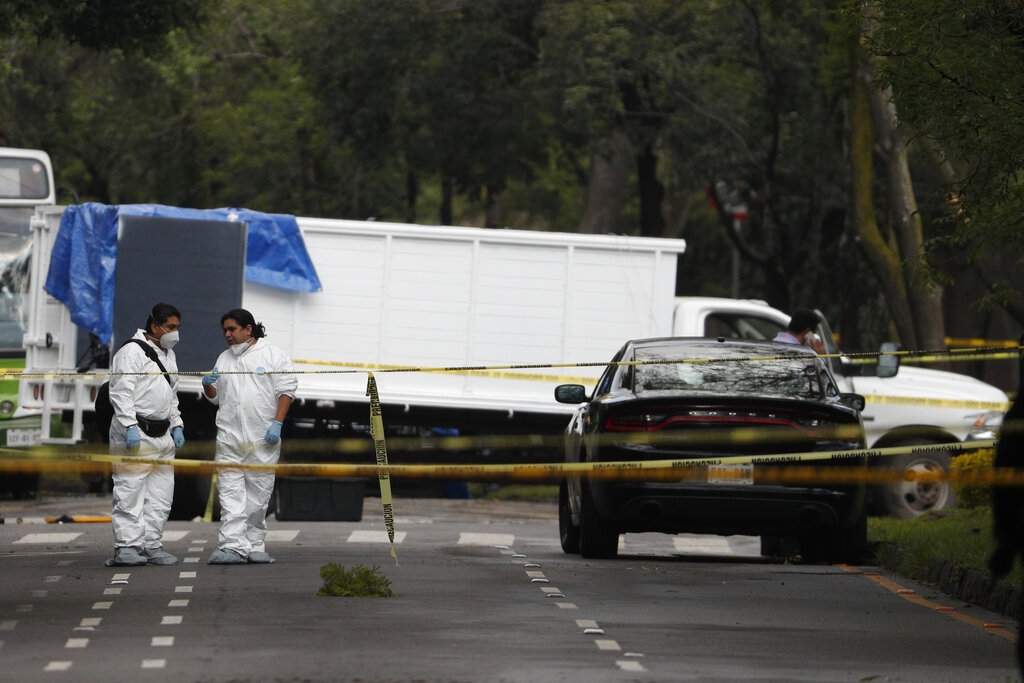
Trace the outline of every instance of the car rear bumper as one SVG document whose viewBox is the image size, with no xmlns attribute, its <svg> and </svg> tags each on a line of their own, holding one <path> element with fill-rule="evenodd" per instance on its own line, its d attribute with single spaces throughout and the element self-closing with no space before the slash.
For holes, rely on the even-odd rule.
<svg viewBox="0 0 1024 683">
<path fill-rule="evenodd" d="M 729 535 L 792 534 L 810 528 L 850 526 L 863 512 L 863 488 L 840 491 L 825 489 L 759 485 L 747 486 L 729 485 L 592 482 L 591 487 L 595 505 L 600 515 L 624 532 L 701 533 Z"/>
</svg>

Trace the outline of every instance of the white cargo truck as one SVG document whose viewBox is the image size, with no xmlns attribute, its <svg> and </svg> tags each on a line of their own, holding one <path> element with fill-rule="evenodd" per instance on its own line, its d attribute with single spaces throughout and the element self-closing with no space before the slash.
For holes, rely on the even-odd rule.
<svg viewBox="0 0 1024 683">
<path fill-rule="evenodd" d="M 42 419 L 41 442 L 76 443 L 88 438 L 94 388 L 102 380 L 76 381 L 65 373 L 105 366 L 107 354 L 143 324 L 150 305 L 164 299 L 183 310 L 182 339 L 176 350 L 181 371 L 208 371 L 223 347 L 218 316 L 241 304 L 266 326 L 269 339 L 291 355 L 301 373 L 298 400 L 291 410 L 287 438 L 339 438 L 364 435 L 367 422 L 366 370 L 375 371 L 387 429 L 393 434 L 416 436 L 434 433 L 471 435 L 560 434 L 573 408 L 554 401 L 553 387 L 565 382 L 592 384 L 624 340 L 663 336 L 734 336 L 771 339 L 789 316 L 756 301 L 674 296 L 677 258 L 686 248 L 682 240 L 395 224 L 382 222 L 276 217 L 267 233 L 267 215 L 239 210 L 198 211 L 141 205 L 81 205 L 70 209 L 76 220 L 65 220 L 62 207 L 39 207 L 33 222 L 34 248 L 29 320 L 25 341 L 27 378 L 21 382 L 21 405 L 48 415 L 60 412 L 68 424 L 65 434 L 50 433 L 50 420 Z M 963 375 L 903 367 L 892 377 L 878 377 L 877 366 L 834 363 L 845 390 L 866 395 L 865 423 L 873 446 L 959 442 L 991 425 L 1007 405 L 1004 392 Z M 948 486 L 893 486 L 879 492 L 889 512 L 906 516 L 949 503 Z M 213 438 L 213 408 L 200 397 L 199 377 L 181 377 L 180 401 L 190 439 Z M 558 447 L 524 454 L 499 449 L 444 458 L 558 460 Z M 191 517 L 207 499 L 186 485 L 175 492 L 180 517 Z M 947 468 L 948 456 L 938 453 L 923 460 L 900 455 L 900 468 Z M 352 460 L 332 453 L 306 453 L 303 459 Z M 834 351 L 834 340 L 824 320 L 818 331 Z M 414 459 L 429 462 L 445 455 L 426 451 Z M 439 372 L 440 368 L 490 368 Z"/>
<path fill-rule="evenodd" d="M 568 380 L 596 381 L 603 367 L 562 368 L 561 364 L 607 360 L 626 337 L 663 335 L 671 331 L 676 262 L 686 245 L 680 240 L 426 226 L 343 220 L 294 219 L 302 252 L 276 259 L 287 245 L 253 230 L 254 213 L 196 212 L 164 207 L 83 205 L 69 208 L 41 207 L 33 221 L 35 253 L 31 312 L 25 340 L 27 373 L 55 372 L 56 378 L 27 377 L 21 384 L 23 406 L 66 416 L 67 434 L 51 433 L 46 419 L 40 438 L 45 443 L 76 443 L 88 438 L 93 394 L 102 378 L 85 382 L 61 373 L 106 365 L 105 355 L 143 325 L 150 306 L 165 299 L 183 310 L 182 340 L 175 350 L 181 371 L 208 371 L 223 348 L 219 315 L 241 304 L 265 325 L 269 340 L 292 356 L 302 374 L 286 437 L 335 438 L 364 435 L 369 418 L 366 369 L 375 371 L 386 426 L 392 435 L 423 436 L 433 433 L 471 435 L 560 434 L 567 418 L 566 407 L 554 401 L 553 387 Z M 200 395 L 199 376 L 183 376 L 178 390 L 188 438 L 213 436 L 213 409 Z M 293 274 L 273 269 L 305 255 L 310 256 L 317 287 L 286 288 Z M 442 367 L 544 366 L 475 372 L 429 372 Z M 190 497 L 179 516 L 190 517 L 206 502 L 201 491 Z M 420 461 L 474 456 L 423 452 L 414 455 Z M 352 460 L 333 453 L 308 453 L 305 458 Z M 558 456 L 553 446 L 546 454 L 534 451 L 529 457 L 544 461 Z M 248 241 L 233 234 L 249 220 Z M 179 486 L 175 498 L 188 495 L 188 486 Z M 494 450 L 491 461 L 513 454 Z M 254 243 L 262 260 L 254 264 Z M 113 274 L 102 267 L 112 260 Z"/>
</svg>

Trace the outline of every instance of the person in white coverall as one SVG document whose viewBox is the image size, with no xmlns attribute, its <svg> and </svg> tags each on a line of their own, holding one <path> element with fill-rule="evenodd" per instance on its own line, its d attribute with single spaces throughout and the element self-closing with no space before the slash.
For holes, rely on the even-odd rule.
<svg viewBox="0 0 1024 683">
<path fill-rule="evenodd" d="M 222 316 L 221 323 L 225 340 L 229 348 L 218 357 L 215 368 L 202 379 L 205 396 L 218 406 L 216 424 L 218 428 L 215 459 L 217 463 L 277 464 L 280 454 L 281 427 L 297 390 L 297 380 L 291 360 L 279 349 L 265 340 L 265 328 L 246 309 L 235 309 Z M 266 516 L 275 481 L 275 470 L 236 469 L 220 467 L 218 471 L 217 486 L 221 512 L 218 548 L 208 559 L 208 564 L 270 563 L 275 561 L 266 551 Z"/>
<path fill-rule="evenodd" d="M 145 329 L 141 329 L 112 356 L 109 396 L 114 413 L 109 432 L 111 454 L 130 454 L 152 459 L 173 460 L 176 450 L 185 444 L 176 390 L 178 381 L 176 359 L 172 349 L 179 339 L 181 313 L 171 304 L 159 303 L 152 308 Z M 106 566 L 177 565 L 178 559 L 163 549 L 162 537 L 172 503 L 174 486 L 174 466 L 125 463 L 113 465 L 113 507 L 111 517 L 115 546 L 114 557 L 106 561 Z M 152 356 L 163 366 L 162 370 Z"/>
</svg>

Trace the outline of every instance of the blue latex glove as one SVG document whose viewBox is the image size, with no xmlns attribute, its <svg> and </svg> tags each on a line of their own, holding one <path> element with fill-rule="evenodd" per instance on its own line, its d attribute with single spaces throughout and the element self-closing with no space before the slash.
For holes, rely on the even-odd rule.
<svg viewBox="0 0 1024 683">
<path fill-rule="evenodd" d="M 216 367 L 209 373 L 203 376 L 201 382 L 203 387 L 205 387 L 215 383 L 219 380 L 220 375 Z"/>
<path fill-rule="evenodd" d="M 264 439 L 268 444 L 277 444 L 281 439 L 281 433 L 282 423 L 275 420 L 267 429 Z"/>
<path fill-rule="evenodd" d="M 138 449 L 141 443 L 141 437 L 139 428 L 137 425 L 133 425 L 127 429 L 126 436 L 126 443 L 128 448 L 133 450 Z"/>
<path fill-rule="evenodd" d="M 175 426 L 171 431 L 172 439 L 174 444 L 176 448 L 181 448 L 185 443 L 185 438 L 183 432 L 183 428 L 180 426 Z"/>
</svg>

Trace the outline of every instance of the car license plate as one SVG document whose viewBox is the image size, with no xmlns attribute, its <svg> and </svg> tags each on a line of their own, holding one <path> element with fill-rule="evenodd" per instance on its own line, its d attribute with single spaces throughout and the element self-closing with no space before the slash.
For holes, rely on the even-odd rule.
<svg viewBox="0 0 1024 683">
<path fill-rule="evenodd" d="M 721 464 L 721 465 L 708 465 L 707 480 L 709 484 L 753 485 L 753 464 Z"/>
<path fill-rule="evenodd" d="M 29 446 L 35 446 L 39 444 L 40 438 L 40 433 L 38 429 L 8 429 L 6 432 L 6 444 L 8 447 Z"/>
</svg>

